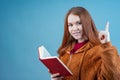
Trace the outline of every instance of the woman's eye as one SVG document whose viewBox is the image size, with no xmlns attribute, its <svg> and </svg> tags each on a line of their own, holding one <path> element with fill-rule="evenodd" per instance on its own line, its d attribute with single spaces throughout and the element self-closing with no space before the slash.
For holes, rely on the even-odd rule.
<svg viewBox="0 0 120 80">
<path fill-rule="evenodd" d="M 78 26 L 82 24 L 80 22 L 76 22 L 77 27 Z"/>
<path fill-rule="evenodd" d="M 72 27 L 73 25 L 72 24 L 68 24 L 68 27 Z"/>
</svg>

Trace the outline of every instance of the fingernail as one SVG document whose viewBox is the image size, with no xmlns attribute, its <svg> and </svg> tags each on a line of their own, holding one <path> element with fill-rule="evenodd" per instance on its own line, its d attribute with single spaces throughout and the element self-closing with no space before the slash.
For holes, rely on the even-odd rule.
<svg viewBox="0 0 120 80">
<path fill-rule="evenodd" d="M 106 36 L 102 35 L 101 39 L 102 41 L 105 37 Z"/>
</svg>

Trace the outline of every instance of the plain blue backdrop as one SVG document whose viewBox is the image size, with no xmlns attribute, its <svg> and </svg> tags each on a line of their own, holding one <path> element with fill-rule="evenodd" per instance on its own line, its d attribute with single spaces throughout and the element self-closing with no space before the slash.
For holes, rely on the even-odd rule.
<svg viewBox="0 0 120 80">
<path fill-rule="evenodd" d="M 99 31 L 100 30 L 104 30 L 107 19 L 110 23 L 110 28 L 111 40 L 112 44 L 116 46 L 117 47 L 119 52 L 120 52 L 120 27 L 119 29 L 120 23 L 120 1 L 118 0 L 0 0 L 0 80 L 50 80 L 50 74 L 49 74 L 47 69 L 38 59 L 38 46 L 44 45 L 52 55 L 57 55 L 57 53 L 56 52 L 61 43 L 63 35 L 63 28 L 65 15 L 70 8 L 74 6 L 81 6 L 86 8 L 90 13 Z"/>
</svg>

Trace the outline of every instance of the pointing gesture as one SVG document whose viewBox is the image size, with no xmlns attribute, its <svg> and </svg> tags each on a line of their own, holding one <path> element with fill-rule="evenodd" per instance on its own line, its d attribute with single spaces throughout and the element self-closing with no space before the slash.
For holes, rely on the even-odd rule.
<svg viewBox="0 0 120 80">
<path fill-rule="evenodd" d="M 109 32 L 109 21 L 107 21 L 106 26 L 106 27 L 105 31 L 108 32 Z"/>
<path fill-rule="evenodd" d="M 109 26 L 109 22 L 107 21 L 105 28 L 105 31 L 100 31 L 99 34 L 99 38 L 101 43 L 103 44 L 110 41 Z"/>
</svg>

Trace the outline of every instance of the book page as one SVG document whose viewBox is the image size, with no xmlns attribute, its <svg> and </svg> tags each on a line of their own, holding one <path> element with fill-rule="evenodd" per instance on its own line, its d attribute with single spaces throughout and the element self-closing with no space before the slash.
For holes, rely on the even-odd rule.
<svg viewBox="0 0 120 80">
<path fill-rule="evenodd" d="M 44 46 L 41 46 L 38 48 L 39 50 L 38 49 L 39 53 L 39 58 L 40 58 L 43 59 L 41 58 L 51 57 L 51 56 L 47 50 Z"/>
</svg>

